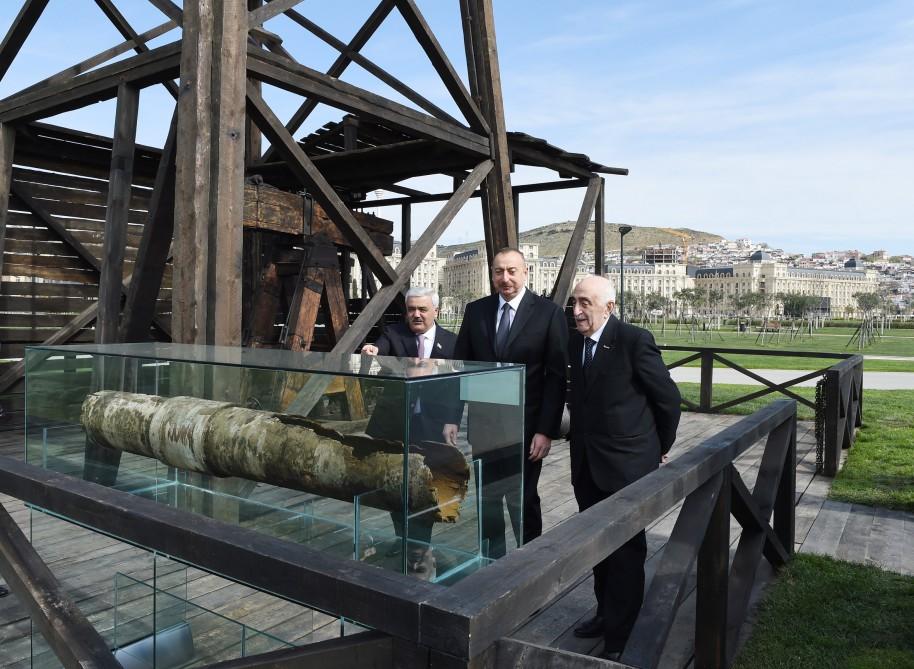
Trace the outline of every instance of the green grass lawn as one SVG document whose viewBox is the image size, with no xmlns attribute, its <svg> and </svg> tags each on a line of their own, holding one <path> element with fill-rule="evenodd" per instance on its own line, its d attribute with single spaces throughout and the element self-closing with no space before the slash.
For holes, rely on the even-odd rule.
<svg viewBox="0 0 914 669">
<path fill-rule="evenodd" d="M 834 481 L 830 494 L 831 499 L 904 510 L 914 512 L 914 391 L 864 390 L 864 421 L 853 447 L 849 451 L 846 463 Z"/>
<path fill-rule="evenodd" d="M 808 358 L 781 356 L 759 355 L 734 355 L 726 354 L 725 358 L 747 369 L 762 369 L 813 370 L 825 368 L 839 361 L 838 359 Z M 864 371 L 914 372 L 914 360 L 907 361 L 876 360 L 864 358 Z M 662 350 L 664 361 L 668 364 L 689 356 L 690 352 Z M 688 367 L 700 367 L 700 361 L 696 360 L 684 365 Z M 722 363 L 715 360 L 715 368 L 719 369 L 728 367 Z"/>
<path fill-rule="evenodd" d="M 817 330 L 811 335 L 801 335 L 792 340 L 786 333 L 782 333 L 779 339 L 769 333 L 764 345 L 757 342 L 758 333 L 754 331 L 750 333 L 740 334 L 732 330 L 723 329 L 719 331 L 698 332 L 692 342 L 688 331 L 684 326 L 677 335 L 675 325 L 667 325 L 664 332 L 659 326 L 653 326 L 651 330 L 659 344 L 744 348 L 754 348 L 776 350 L 818 351 L 840 353 L 858 353 L 856 344 L 848 345 L 853 331 L 835 332 L 836 328 L 825 328 Z M 884 336 L 878 338 L 862 352 L 869 354 L 914 356 L 914 330 L 887 331 Z"/>
<path fill-rule="evenodd" d="M 914 390 L 870 390 L 864 389 L 864 419 L 853 447 L 849 451 L 846 463 L 835 479 L 830 494 L 832 499 L 914 512 Z M 761 386 L 720 384 L 714 386 L 713 404 L 718 404 L 758 390 Z M 740 415 L 747 415 L 784 396 L 779 393 L 773 393 L 730 408 L 725 413 Z M 697 403 L 699 396 L 699 383 L 679 383 L 679 387 L 683 397 Z M 798 419 L 803 420 L 814 420 L 813 410 L 798 403 Z M 794 393 L 814 401 L 815 388 L 794 388 Z"/>
<path fill-rule="evenodd" d="M 712 401 L 713 405 L 723 403 L 762 389 L 760 385 L 714 384 Z M 780 393 L 771 393 L 765 396 L 736 405 L 722 412 L 735 415 L 748 415 L 779 399 L 787 399 L 787 396 Z M 697 404 L 699 401 L 700 383 L 677 383 L 683 397 Z M 814 413 L 812 409 L 798 402 L 797 411 L 799 420 L 814 420 Z M 815 400 L 815 388 L 791 388 L 794 393 L 811 401 Z"/>
<path fill-rule="evenodd" d="M 914 578 L 883 571 L 873 567 L 842 562 L 825 557 L 801 554 L 796 556 L 782 572 L 766 594 L 751 636 L 734 663 L 735 669 L 775 669 L 780 668 L 827 669 L 914 669 Z"/>
</svg>

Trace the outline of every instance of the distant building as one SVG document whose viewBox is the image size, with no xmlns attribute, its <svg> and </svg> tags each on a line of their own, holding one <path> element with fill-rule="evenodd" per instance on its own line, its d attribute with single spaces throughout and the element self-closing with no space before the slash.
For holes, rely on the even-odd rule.
<svg viewBox="0 0 914 669">
<path fill-rule="evenodd" d="M 870 269 L 858 269 L 856 259 L 848 260 L 844 269 L 828 269 L 792 267 L 772 259 L 768 253 L 760 250 L 752 254 L 746 261 L 726 267 L 706 268 L 693 268 L 695 287 L 704 289 L 721 291 L 727 301 L 742 293 L 759 292 L 774 295 L 781 293 L 796 293 L 823 297 L 823 310 L 834 316 L 844 316 L 849 308 L 856 312 L 857 306 L 854 293 L 875 293 L 878 289 L 877 271 Z"/>
</svg>

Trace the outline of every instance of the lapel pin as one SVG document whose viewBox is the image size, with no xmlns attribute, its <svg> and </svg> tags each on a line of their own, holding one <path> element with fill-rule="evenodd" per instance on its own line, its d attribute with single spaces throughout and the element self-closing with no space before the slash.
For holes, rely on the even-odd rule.
<svg viewBox="0 0 914 669">
<path fill-rule="evenodd" d="M 603 344 L 602 347 L 603 348 L 607 350 L 614 350 L 614 345 L 609 345 Z"/>
<path fill-rule="evenodd" d="M 439 342 L 436 343 L 436 348 L 439 349 L 443 348 L 442 347 L 441 343 Z"/>
</svg>

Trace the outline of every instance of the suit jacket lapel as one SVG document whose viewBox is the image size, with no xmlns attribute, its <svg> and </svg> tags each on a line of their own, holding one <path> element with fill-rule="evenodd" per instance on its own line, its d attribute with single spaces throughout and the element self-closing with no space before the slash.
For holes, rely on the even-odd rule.
<svg viewBox="0 0 914 669">
<path fill-rule="evenodd" d="M 418 345 L 416 336 L 412 331 L 407 328 L 407 330 L 403 335 L 404 349 L 407 355 L 406 357 L 418 357 Z"/>
<path fill-rule="evenodd" d="M 432 343 L 432 350 L 429 357 L 432 358 L 439 358 L 441 357 L 440 353 L 443 349 L 443 345 L 441 344 L 439 339 L 441 330 L 440 325 L 439 327 L 436 322 L 436 332 L 434 340 Z"/>
<path fill-rule="evenodd" d="M 603 375 L 604 371 L 609 365 L 610 359 L 615 353 L 615 338 L 617 321 L 614 317 L 610 316 L 603 331 L 594 351 L 594 358 L 587 373 L 586 378 L 585 395 L 597 383 L 597 379 Z"/>
</svg>

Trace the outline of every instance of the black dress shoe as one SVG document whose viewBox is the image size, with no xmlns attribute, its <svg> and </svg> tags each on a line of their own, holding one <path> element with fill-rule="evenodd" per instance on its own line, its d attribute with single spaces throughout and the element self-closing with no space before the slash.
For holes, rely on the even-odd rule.
<svg viewBox="0 0 914 669">
<path fill-rule="evenodd" d="M 602 616 L 597 615 L 584 621 L 573 629 L 574 636 L 581 638 L 596 638 L 604 635 L 604 620 Z"/>
</svg>

